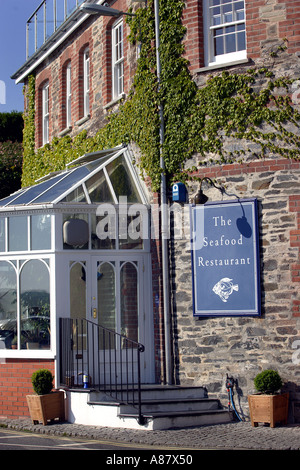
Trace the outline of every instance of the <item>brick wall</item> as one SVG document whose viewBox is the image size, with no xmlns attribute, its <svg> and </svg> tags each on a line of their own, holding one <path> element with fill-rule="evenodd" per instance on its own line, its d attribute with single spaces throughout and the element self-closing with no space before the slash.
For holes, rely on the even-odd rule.
<svg viewBox="0 0 300 470">
<path fill-rule="evenodd" d="M 300 233 L 299 229 L 300 211 L 300 162 L 283 159 L 268 159 L 263 161 L 257 160 L 238 165 L 212 166 L 199 171 L 199 176 L 217 178 L 218 183 L 226 184 L 227 193 L 233 193 L 242 198 L 258 198 L 262 300 L 262 317 L 193 318 L 191 264 L 189 240 L 176 240 L 172 254 L 173 296 L 176 310 L 173 314 L 174 342 L 174 362 L 177 372 L 177 383 L 207 386 L 209 396 L 218 396 L 226 407 L 227 395 L 225 384 L 226 374 L 232 375 L 238 382 L 236 402 L 240 404 L 243 413 L 247 416 L 247 394 L 254 392 L 253 379 L 257 373 L 266 368 L 275 368 L 281 375 L 290 393 L 291 400 L 290 411 L 290 421 L 300 422 L 300 415 L 295 412 L 300 402 L 300 376 L 299 365 L 294 359 L 295 350 L 299 349 L 300 329 L 299 307 L 300 303 Z M 202 188 L 210 200 L 216 201 L 222 199 L 219 191 L 203 184 Z M 199 188 L 195 186 L 190 193 L 191 198 Z"/>
<path fill-rule="evenodd" d="M 209 392 L 224 396 L 224 375 L 227 371 L 237 376 L 245 398 L 253 377 L 259 368 L 268 365 L 279 366 L 286 380 L 290 380 L 295 386 L 294 393 L 299 383 L 299 371 L 291 362 L 292 342 L 300 338 L 299 325 L 300 300 L 299 295 L 299 192 L 294 185 L 299 185 L 299 163 L 275 159 L 262 161 L 250 161 L 242 165 L 207 166 L 200 175 L 221 179 L 227 186 L 228 191 L 237 192 L 240 197 L 259 197 L 261 216 L 261 238 L 263 269 L 263 294 L 264 316 L 259 319 L 217 319 L 196 321 L 192 317 L 191 275 L 190 255 L 187 242 L 176 242 L 172 254 L 173 292 L 174 362 L 176 366 L 177 380 L 187 383 L 207 385 Z M 111 27 L 113 20 L 109 18 L 90 18 L 37 72 L 36 119 L 37 131 L 37 146 L 41 145 L 41 99 L 38 91 L 47 78 L 50 84 L 50 138 L 64 130 L 64 118 L 63 99 L 64 91 L 63 68 L 68 60 L 72 60 L 72 74 L 74 81 L 72 107 L 73 137 L 84 128 L 94 134 L 103 123 L 107 112 L 102 108 L 111 102 Z M 266 0 L 246 1 L 247 46 L 248 56 L 257 65 L 272 66 L 272 70 L 279 76 L 292 70 L 291 76 L 296 76 L 299 69 L 299 59 L 295 53 L 300 50 L 299 25 L 299 1 Z M 202 0 L 186 0 L 184 12 L 184 23 L 188 28 L 185 39 L 186 55 L 190 62 L 190 68 L 199 86 L 205 83 L 208 75 L 195 72 L 204 65 L 204 50 Z M 156 371 L 158 380 L 163 377 L 164 339 L 161 274 L 160 265 L 161 260 L 160 245 L 157 240 L 152 240 L 153 296 Z M 82 92 L 82 72 L 80 54 L 87 43 L 91 49 L 91 93 L 90 101 L 91 119 L 81 126 L 75 125 L 82 115 L 80 96 Z M 134 69 L 133 60 L 133 51 L 125 40 L 125 57 L 130 58 L 125 65 L 125 92 L 128 93 Z M 281 55 L 280 67 L 275 66 L 269 52 L 286 37 L 288 50 Z M 119 0 L 114 3 L 114 8 L 125 9 L 125 0 Z M 211 193 L 214 200 L 219 199 L 219 194 Z M 128 28 L 124 22 L 124 32 L 128 35 Z"/>
<path fill-rule="evenodd" d="M 203 17 L 202 0 L 186 0 L 185 7 L 183 13 L 183 23 L 187 29 L 186 36 L 184 41 L 186 54 L 186 58 L 189 60 L 191 73 L 192 72 L 200 67 L 204 67 L 204 30 Z"/>
<path fill-rule="evenodd" d="M 116 18 L 102 17 L 97 18 L 92 15 L 58 49 L 36 69 L 36 114 L 35 118 L 36 134 L 36 148 L 42 147 L 42 87 L 48 80 L 50 97 L 49 103 L 50 109 L 49 135 L 51 140 L 66 130 L 66 80 L 65 71 L 67 63 L 71 62 L 72 90 L 72 98 L 71 113 L 72 129 L 69 133 L 72 138 L 85 128 L 92 134 L 96 133 L 102 125 L 107 112 L 103 108 L 111 102 L 112 96 L 111 39 L 111 28 Z M 83 52 L 88 47 L 90 54 L 90 118 L 81 123 L 83 116 Z M 126 39 L 129 33 L 129 28 L 124 19 L 124 57 L 126 58 L 124 66 L 124 84 L 125 94 L 128 94 L 134 71 L 132 60 L 136 58 Z M 114 8 L 126 10 L 125 1 L 119 0 L 114 4 Z"/>
<path fill-rule="evenodd" d="M 246 16 L 247 44 L 247 58 L 255 60 L 260 58 L 264 48 L 268 50 L 272 47 L 272 42 L 277 42 L 286 39 L 289 53 L 293 54 L 299 52 L 300 48 L 300 4 L 299 0 L 255 0 L 257 1 L 245 0 Z M 187 28 L 186 36 L 184 41 L 186 50 L 186 56 L 190 64 L 190 71 L 193 73 L 198 69 L 205 66 L 204 59 L 204 40 L 202 0 L 186 0 L 183 19 L 183 23 Z"/>
<path fill-rule="evenodd" d="M 290 231 L 290 241 L 291 247 L 298 249 L 298 257 L 299 258 L 295 257 L 295 262 L 291 264 L 291 280 L 294 284 L 298 286 L 298 293 L 300 289 L 300 228 L 300 195 L 291 195 L 289 198 L 289 207 L 291 213 L 295 213 L 296 217 L 296 228 Z M 293 317 L 300 317 L 300 299 L 294 297 L 292 307 Z"/>
<path fill-rule="evenodd" d="M 12 419 L 21 418 L 25 418 L 30 416 L 26 399 L 26 395 L 34 393 L 31 382 L 31 377 L 33 372 L 38 369 L 45 368 L 50 370 L 54 376 L 54 361 L 50 360 L 38 360 L 6 359 L 4 363 L 0 362 L 0 418 L 8 418 Z"/>
<path fill-rule="evenodd" d="M 300 422 L 300 374 L 299 370 L 300 310 L 300 237 L 299 233 L 300 163 L 296 161 L 273 157 L 259 160 L 255 158 L 255 146 L 227 138 L 226 150 L 238 148 L 248 151 L 249 158 L 242 164 L 215 165 L 210 163 L 210 154 L 206 160 L 206 164 L 199 172 L 200 177 L 209 177 L 226 186 L 227 191 L 243 198 L 254 197 L 258 199 L 259 215 L 262 304 L 262 315 L 258 318 L 202 318 L 198 320 L 193 318 L 191 267 L 189 240 L 176 241 L 172 254 L 174 262 L 172 266 L 173 278 L 172 286 L 176 288 L 172 293 L 176 309 L 173 314 L 174 342 L 174 364 L 177 371 L 176 379 L 181 383 L 207 386 L 209 394 L 218 396 L 226 407 L 227 395 L 225 384 L 226 374 L 233 375 L 238 382 L 236 402 L 240 404 L 242 412 L 248 415 L 247 394 L 254 392 L 253 379 L 262 369 L 273 368 L 279 371 L 290 393 L 290 422 Z M 269 1 L 246 2 L 248 44 L 248 56 L 254 61 L 249 65 L 254 67 L 267 66 L 277 77 L 288 76 L 296 81 L 299 77 L 300 63 L 298 53 L 300 49 L 298 16 L 293 14 L 299 10 L 299 2 Z M 199 87 L 204 86 L 209 75 L 217 75 L 221 70 L 214 70 L 209 73 L 204 70 L 194 74 Z M 220 193 L 214 189 L 204 187 L 206 193 L 214 202 L 221 199 Z M 243 72 L 248 65 L 232 68 L 236 73 Z M 197 166 L 198 161 L 195 155 L 188 167 Z M 299 111 L 299 92 L 294 101 Z M 199 189 L 195 186 L 190 192 L 190 197 Z M 287 46 L 284 51 L 277 47 L 283 44 Z M 292 126 L 290 131 L 299 132 L 296 128 Z"/>
<path fill-rule="evenodd" d="M 43 146 L 43 130 L 42 117 L 43 113 L 42 109 L 43 99 L 42 92 L 43 88 L 48 81 L 49 85 L 49 103 L 51 103 L 52 98 L 56 96 L 53 94 L 52 85 L 52 76 L 49 70 L 45 68 L 39 75 L 36 81 L 35 107 L 36 112 L 35 117 L 35 126 L 36 130 L 35 139 L 36 148 Z M 53 115 L 50 111 L 49 118 L 49 134 L 51 135 L 52 131 Z"/>
<path fill-rule="evenodd" d="M 72 65 L 72 131 L 70 135 L 74 136 L 84 128 L 93 134 L 102 126 L 107 112 L 102 109 L 112 101 L 111 40 L 111 28 L 115 18 L 103 17 L 96 19 L 92 17 L 88 20 L 37 70 L 36 97 L 36 145 L 38 149 L 42 144 L 41 99 L 41 87 L 48 79 L 50 87 L 50 140 L 61 133 L 65 128 L 65 85 L 64 68 L 69 60 Z M 247 50 L 248 58 L 255 61 L 264 61 L 263 56 L 268 57 L 271 51 L 275 51 L 279 44 L 283 39 L 287 40 L 288 53 L 295 54 L 300 50 L 300 37 L 299 30 L 300 17 L 298 0 L 285 1 L 281 0 L 259 0 L 255 2 L 246 0 Z M 187 29 L 184 41 L 186 51 L 185 55 L 189 61 L 190 70 L 193 74 L 200 68 L 205 66 L 204 59 L 204 22 L 202 4 L 202 0 L 187 0 L 183 13 L 183 22 Z M 91 119 L 80 125 L 76 125 L 83 115 L 83 85 L 82 52 L 87 45 L 90 49 L 91 64 L 90 109 Z M 124 44 L 125 68 L 125 94 L 129 92 L 135 68 L 135 51 L 125 38 Z M 126 9 L 126 0 L 119 0 L 114 4 L 114 8 Z M 128 36 L 129 28 L 124 20 L 124 38 Z"/>
</svg>

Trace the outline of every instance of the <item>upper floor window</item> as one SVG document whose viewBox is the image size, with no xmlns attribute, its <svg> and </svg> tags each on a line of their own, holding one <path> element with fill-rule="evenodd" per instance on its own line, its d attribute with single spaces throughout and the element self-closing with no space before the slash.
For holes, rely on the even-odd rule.
<svg viewBox="0 0 300 470">
<path fill-rule="evenodd" d="M 206 61 L 208 65 L 220 64 L 246 58 L 246 36 L 245 13 L 245 2 L 238 0 L 204 0 L 203 5 L 206 22 Z"/>
<path fill-rule="evenodd" d="M 42 90 L 42 129 L 43 145 L 44 145 L 49 142 L 49 83 L 47 82 L 44 86 Z"/>
<path fill-rule="evenodd" d="M 67 128 L 71 126 L 71 63 L 68 63 L 67 67 L 66 68 L 66 114 L 66 126 Z"/>
<path fill-rule="evenodd" d="M 114 25 L 112 31 L 112 77 L 113 95 L 113 99 L 118 97 L 124 93 L 124 61 L 123 38 L 123 21 L 121 20 Z"/>
<path fill-rule="evenodd" d="M 90 112 L 90 60 L 89 49 L 85 49 L 84 53 L 83 54 L 83 78 L 84 76 L 83 85 L 84 86 L 83 93 L 84 104 L 83 108 L 84 112 L 84 117 L 88 116 Z"/>
</svg>

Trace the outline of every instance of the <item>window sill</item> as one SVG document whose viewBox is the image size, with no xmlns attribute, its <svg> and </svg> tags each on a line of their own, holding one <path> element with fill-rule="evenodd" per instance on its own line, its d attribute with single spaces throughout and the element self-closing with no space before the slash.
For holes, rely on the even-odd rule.
<svg viewBox="0 0 300 470">
<path fill-rule="evenodd" d="M 37 350 L 17 350 L 3 349 L 0 353 L 0 362 L 2 362 L 8 359 L 55 359 L 55 355 L 53 351 L 49 350 L 35 349 Z"/>
<path fill-rule="evenodd" d="M 108 109 L 116 104 L 123 99 L 125 99 L 125 93 L 122 93 L 121 95 L 111 101 L 103 107 L 104 110 Z"/>
<path fill-rule="evenodd" d="M 239 60 L 217 64 L 212 65 L 204 67 L 201 68 L 196 70 L 195 73 L 201 73 L 213 70 L 215 70 L 230 67 L 250 63 L 251 60 L 247 58 L 245 59 Z"/>
<path fill-rule="evenodd" d="M 59 133 L 59 137 L 62 137 L 66 135 L 72 131 L 72 126 L 70 126 L 66 128 Z"/>
<path fill-rule="evenodd" d="M 75 123 L 76 126 L 80 126 L 82 125 L 90 119 L 90 114 L 89 114 L 85 116 L 79 120 Z"/>
</svg>

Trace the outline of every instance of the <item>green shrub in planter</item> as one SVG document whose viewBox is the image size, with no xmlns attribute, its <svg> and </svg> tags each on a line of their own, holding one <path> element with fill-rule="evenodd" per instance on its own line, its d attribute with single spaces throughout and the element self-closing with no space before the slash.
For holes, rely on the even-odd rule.
<svg viewBox="0 0 300 470">
<path fill-rule="evenodd" d="M 281 388 L 283 384 L 282 380 L 280 376 L 277 371 L 269 369 L 263 371 L 256 376 L 254 380 L 254 384 L 257 391 L 266 394 L 273 394 Z"/>
<path fill-rule="evenodd" d="M 33 373 L 31 378 L 34 391 L 37 393 L 35 394 L 42 395 L 49 394 L 53 388 L 53 380 L 54 378 L 51 372 L 47 369 L 39 369 Z"/>
</svg>

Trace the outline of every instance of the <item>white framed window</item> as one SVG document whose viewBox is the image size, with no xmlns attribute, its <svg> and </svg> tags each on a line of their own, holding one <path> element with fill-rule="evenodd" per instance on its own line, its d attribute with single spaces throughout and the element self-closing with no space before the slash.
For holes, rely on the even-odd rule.
<svg viewBox="0 0 300 470">
<path fill-rule="evenodd" d="M 66 68 L 66 126 L 67 128 L 71 126 L 71 63 L 69 63 Z"/>
<path fill-rule="evenodd" d="M 23 257 L 19 255 L 13 259 L 5 258 L 1 259 L 0 264 L 0 274 L 3 281 L 0 289 L 1 293 L 1 297 L 7 297 L 7 301 L 1 310 L 0 317 L 1 324 L 5 334 L 2 334 L 0 340 L 1 346 L 0 353 L 1 357 L 48 357 L 54 355 L 51 352 L 51 317 L 50 313 L 51 283 L 51 268 L 52 260 L 49 258 L 42 258 L 38 257 L 32 258 Z"/>
<path fill-rule="evenodd" d="M 205 43 L 206 65 L 210 66 L 239 60 L 246 59 L 246 34 L 245 11 L 245 0 L 203 0 L 203 4 L 205 33 Z"/>
<path fill-rule="evenodd" d="M 84 97 L 83 95 L 84 103 L 84 117 L 88 116 L 90 112 L 90 58 L 89 49 L 85 49 L 83 56 L 83 65 L 84 87 L 84 91 L 83 89 Z"/>
<path fill-rule="evenodd" d="M 43 141 L 43 145 L 44 145 L 49 142 L 49 83 L 47 82 L 44 86 L 42 90 L 42 127 Z"/>
<path fill-rule="evenodd" d="M 124 58 L 123 35 L 123 20 L 116 22 L 112 29 L 112 81 L 113 95 L 113 99 L 117 98 L 124 93 Z"/>
</svg>

